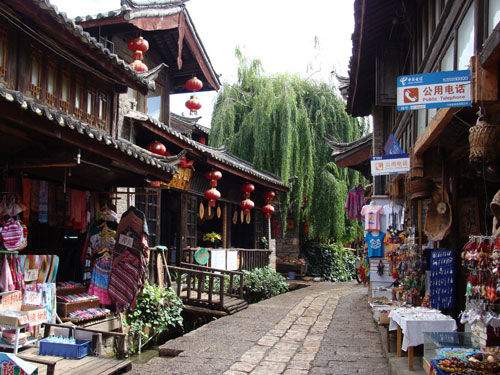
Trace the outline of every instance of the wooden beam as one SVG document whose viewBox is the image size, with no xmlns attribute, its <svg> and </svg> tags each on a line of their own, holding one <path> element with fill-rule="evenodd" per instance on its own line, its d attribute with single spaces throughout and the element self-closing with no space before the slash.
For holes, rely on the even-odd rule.
<svg viewBox="0 0 500 375">
<path fill-rule="evenodd" d="M 473 102 L 480 105 L 484 102 L 494 102 L 498 100 L 498 65 L 496 64 L 487 68 L 487 69 L 482 66 L 480 62 L 480 58 L 476 56 L 471 57 L 472 79 L 472 88 Z"/>
<path fill-rule="evenodd" d="M 484 44 L 480 56 L 481 66 L 485 68 L 496 68 L 500 59 L 500 27 L 497 23 L 497 25 Z"/>
<path fill-rule="evenodd" d="M 457 108 L 443 108 L 438 111 L 426 129 L 424 133 L 420 135 L 414 145 L 413 154 L 419 156 L 423 154 L 436 140 L 450 122 L 453 116 L 458 110 Z"/>
</svg>

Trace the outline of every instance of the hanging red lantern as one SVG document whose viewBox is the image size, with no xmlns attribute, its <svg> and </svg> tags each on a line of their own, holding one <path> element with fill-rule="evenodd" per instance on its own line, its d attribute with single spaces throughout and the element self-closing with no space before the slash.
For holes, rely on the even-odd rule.
<svg viewBox="0 0 500 375">
<path fill-rule="evenodd" d="M 255 189 L 255 187 L 254 185 L 250 183 L 247 183 L 242 186 L 242 193 L 243 191 L 246 195 L 250 195 Z"/>
<path fill-rule="evenodd" d="M 147 148 L 149 151 L 155 154 L 162 156 L 169 156 L 170 154 L 167 149 L 165 145 L 160 142 L 156 141 L 152 142 L 152 144 L 151 142 Z"/>
<path fill-rule="evenodd" d="M 148 71 L 148 68 L 146 64 L 145 64 L 140 60 L 134 60 L 130 65 L 130 66 L 135 72 L 139 73 L 143 73 Z"/>
<path fill-rule="evenodd" d="M 211 207 L 215 207 L 216 203 L 216 202 L 219 198 L 220 200 L 221 194 L 216 188 L 212 187 L 212 188 L 206 191 L 205 192 L 205 198 L 208 199 L 210 208 Z"/>
<path fill-rule="evenodd" d="M 206 137 L 203 136 L 199 137 L 199 138 L 198 142 L 204 145 L 206 144 Z"/>
<path fill-rule="evenodd" d="M 185 83 L 185 88 L 189 91 L 196 92 L 201 90 L 203 86 L 203 82 L 196 77 L 194 77 L 190 79 Z"/>
<path fill-rule="evenodd" d="M 146 40 L 141 36 L 142 37 L 135 38 L 129 41 L 127 45 L 128 49 L 133 52 L 137 51 L 141 51 L 143 53 L 147 52 L 149 48 L 149 42 Z"/>
<path fill-rule="evenodd" d="M 274 191 L 267 191 L 264 196 L 265 201 L 268 203 L 272 201 L 275 197 L 276 195 Z"/>
<path fill-rule="evenodd" d="M 243 210 L 245 214 L 249 213 L 252 208 L 253 210 L 254 206 L 254 202 L 248 198 L 244 200 L 240 203 L 240 206 L 242 210 Z"/>
<path fill-rule="evenodd" d="M 142 62 L 143 58 L 143 52 L 141 51 L 134 51 L 132 55 L 132 58 L 135 60 L 141 60 Z"/>
<path fill-rule="evenodd" d="M 186 100 L 185 106 L 189 109 L 191 114 L 196 114 L 199 109 L 201 109 L 202 106 L 197 97 L 193 95 L 190 98 L 187 102 Z"/>
<path fill-rule="evenodd" d="M 213 180 L 217 180 L 217 181 L 221 179 L 222 177 L 222 173 L 220 171 L 216 170 L 215 170 L 211 172 L 211 175 Z"/>
<path fill-rule="evenodd" d="M 149 185 L 150 185 L 151 188 L 160 188 L 161 186 L 161 182 L 159 181 L 150 181 Z"/>
<path fill-rule="evenodd" d="M 262 209 L 262 211 L 264 215 L 267 219 L 269 219 L 275 211 L 275 207 L 270 204 L 266 204 Z"/>
</svg>

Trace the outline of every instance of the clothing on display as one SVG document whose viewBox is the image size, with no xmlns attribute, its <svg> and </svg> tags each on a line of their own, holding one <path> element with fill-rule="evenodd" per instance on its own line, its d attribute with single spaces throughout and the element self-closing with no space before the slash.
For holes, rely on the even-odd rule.
<svg viewBox="0 0 500 375">
<path fill-rule="evenodd" d="M 365 202 L 365 198 L 364 196 L 365 192 L 362 187 L 358 186 L 358 187 L 354 188 L 349 191 L 347 195 L 345 204 L 345 208 L 347 215 L 350 220 L 362 220 L 361 210 Z"/>
<path fill-rule="evenodd" d="M 365 235 L 365 241 L 367 245 L 368 249 L 368 257 L 384 257 L 384 241 L 385 233 L 381 232 L 382 231 L 374 232 L 368 231 Z"/>
<path fill-rule="evenodd" d="M 362 207 L 361 214 L 364 218 L 364 224 L 365 230 L 372 230 L 377 231 L 381 229 L 381 219 L 380 217 L 383 211 L 383 207 L 378 205 L 373 204 L 369 204 Z"/>
<path fill-rule="evenodd" d="M 383 212 L 386 218 L 386 223 L 387 227 L 392 226 L 400 230 L 404 229 L 403 228 L 404 218 L 404 211 L 402 206 L 391 201 L 390 203 L 383 206 Z"/>
</svg>

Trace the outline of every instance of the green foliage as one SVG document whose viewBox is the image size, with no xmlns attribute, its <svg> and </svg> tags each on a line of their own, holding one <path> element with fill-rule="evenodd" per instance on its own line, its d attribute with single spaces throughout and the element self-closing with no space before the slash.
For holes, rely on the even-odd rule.
<svg viewBox="0 0 500 375">
<path fill-rule="evenodd" d="M 236 155 L 253 163 L 256 168 L 274 173 L 286 182 L 292 177 L 297 177 L 291 188 L 290 195 L 281 197 L 280 208 L 283 224 L 288 214 L 298 222 L 307 222 L 309 226 L 309 237 L 323 242 L 352 240 L 359 231 L 351 227 L 346 218 L 343 206 L 347 190 L 361 182 L 362 178 L 357 172 L 338 169 L 331 161 L 331 150 L 325 142 L 326 137 L 347 143 L 361 137 L 366 130 L 366 124 L 351 117 L 345 112 L 345 103 L 338 98 L 332 85 L 302 79 L 296 75 L 280 74 L 265 76 L 259 61 L 248 61 L 237 50 L 237 55 L 240 61 L 238 82 L 233 85 L 225 85 L 218 96 L 212 119 L 210 142 L 212 146 L 226 145 Z"/>
<path fill-rule="evenodd" d="M 321 277 L 329 281 L 349 281 L 356 277 L 356 257 L 351 251 L 345 248 L 339 243 L 327 244 L 315 243 L 309 242 L 304 248 L 305 255 L 308 263 L 308 267 L 307 271 L 309 275 L 316 277 Z"/>
<path fill-rule="evenodd" d="M 146 340 L 151 336 L 158 334 L 170 328 L 182 325 L 183 320 L 181 314 L 183 306 L 182 302 L 173 290 L 169 288 L 163 288 L 146 282 L 142 291 L 138 297 L 135 309 L 128 311 L 125 318 L 125 323 L 130 327 L 130 331 L 135 337 L 140 335 Z"/>
<path fill-rule="evenodd" d="M 250 303 L 254 303 L 283 293 L 288 292 L 288 284 L 283 276 L 270 267 L 265 267 L 263 268 L 258 268 L 251 271 L 245 271 L 244 280 L 244 285 L 245 297 Z"/>
</svg>

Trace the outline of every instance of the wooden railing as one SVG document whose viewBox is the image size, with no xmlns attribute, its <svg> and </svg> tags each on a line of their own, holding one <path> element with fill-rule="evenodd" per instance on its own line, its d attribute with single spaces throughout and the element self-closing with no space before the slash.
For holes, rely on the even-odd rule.
<svg viewBox="0 0 500 375">
<path fill-rule="evenodd" d="M 232 248 L 227 249 L 234 251 L 234 250 L 238 251 L 239 263 L 239 270 L 251 271 L 256 268 L 260 268 L 268 266 L 270 258 L 271 251 L 264 249 L 252 249 Z M 195 264 L 194 253 L 199 249 L 184 249 L 181 260 L 186 263 Z M 211 254 L 208 262 L 207 266 L 211 267 Z"/>
<path fill-rule="evenodd" d="M 221 274 L 217 274 L 209 272 L 198 271 L 198 270 L 181 267 L 168 266 L 174 281 L 168 282 L 168 286 L 175 290 L 177 295 L 189 306 L 190 302 L 195 304 L 204 300 L 210 305 L 218 305 L 222 309 L 224 305 L 224 276 Z M 219 291 L 215 291 L 214 288 L 215 280 L 218 280 L 220 286 L 222 286 Z M 214 296 L 218 295 L 219 297 L 218 301 L 214 301 Z M 205 284 L 208 280 L 208 288 L 205 288 Z M 206 298 L 202 298 L 205 297 L 203 293 L 207 293 Z"/>
<path fill-rule="evenodd" d="M 256 249 L 238 249 L 239 251 L 240 267 L 239 265 L 240 270 L 252 271 L 253 269 L 265 267 L 269 265 L 270 256 L 271 252 L 270 250 Z"/>
<path fill-rule="evenodd" d="M 220 283 L 220 290 L 225 292 L 226 295 L 242 299 L 243 297 L 243 289 L 244 279 L 243 281 L 244 274 L 239 271 L 230 271 L 192 264 L 185 263 L 181 263 L 181 267 L 199 271 L 206 272 L 217 275 L 222 275 L 222 279 Z M 225 285 L 226 281 L 229 284 Z"/>
</svg>

